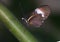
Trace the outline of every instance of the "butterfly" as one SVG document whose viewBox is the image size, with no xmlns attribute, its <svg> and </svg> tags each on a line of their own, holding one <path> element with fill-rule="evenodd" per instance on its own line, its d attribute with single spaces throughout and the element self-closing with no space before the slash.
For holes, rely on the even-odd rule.
<svg viewBox="0 0 60 42">
<path fill-rule="evenodd" d="M 28 18 L 27 19 L 27 20 L 24 18 L 21 19 L 26 21 L 25 22 L 30 26 L 35 27 L 40 27 L 44 22 L 44 20 L 46 20 L 50 14 L 51 12 L 50 7 L 48 5 L 44 5 L 40 7 L 35 9 L 31 14 L 32 15 Z"/>
</svg>

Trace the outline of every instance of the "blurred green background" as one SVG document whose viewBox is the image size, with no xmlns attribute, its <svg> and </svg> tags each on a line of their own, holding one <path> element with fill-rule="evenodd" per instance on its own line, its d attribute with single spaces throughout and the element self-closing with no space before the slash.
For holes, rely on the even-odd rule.
<svg viewBox="0 0 60 42">
<path fill-rule="evenodd" d="M 21 19 L 22 16 L 25 17 L 29 15 L 28 13 L 29 13 L 35 9 L 36 8 L 41 6 L 42 5 L 49 5 L 51 9 L 51 14 L 45 22 L 40 28 L 36 28 L 30 29 L 30 27 L 27 27 L 27 28 L 37 39 L 42 41 L 43 42 L 58 42 L 56 41 L 60 40 L 60 7 L 59 3 L 60 5 L 60 0 L 0 0 L 0 4 L 1 3 L 7 7 L 18 19 L 18 20 L 22 20 Z M 10 31 L 9 33 L 9 31 L 5 25 L 4 25 L 2 21 L 0 21 L 0 42 L 18 42 L 18 41 L 11 33 Z M 19 21 L 23 24 L 25 24 L 21 21 Z M 25 27 L 26 27 L 26 26 L 25 25 Z"/>
</svg>

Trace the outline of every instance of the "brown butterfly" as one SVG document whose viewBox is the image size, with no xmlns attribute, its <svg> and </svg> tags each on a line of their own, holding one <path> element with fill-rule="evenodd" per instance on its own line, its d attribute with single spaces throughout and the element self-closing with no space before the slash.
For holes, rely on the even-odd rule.
<svg viewBox="0 0 60 42">
<path fill-rule="evenodd" d="M 45 6 L 40 6 L 42 7 L 37 8 L 32 12 L 30 17 L 26 20 L 27 19 L 22 18 L 22 20 L 25 20 L 28 25 L 29 23 L 29 26 L 38 27 L 40 27 L 44 21 L 45 20 L 47 19 L 51 11 L 50 10 L 49 6 L 47 5 L 43 5 Z"/>
</svg>

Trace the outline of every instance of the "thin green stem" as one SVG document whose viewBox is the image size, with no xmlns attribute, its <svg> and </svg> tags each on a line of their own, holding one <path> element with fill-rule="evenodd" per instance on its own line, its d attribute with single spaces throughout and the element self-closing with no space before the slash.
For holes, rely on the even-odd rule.
<svg viewBox="0 0 60 42">
<path fill-rule="evenodd" d="M 20 42 L 20 41 L 23 42 L 38 42 L 37 39 L 36 40 L 32 34 L 31 36 L 31 33 L 27 31 L 25 27 L 16 19 L 17 18 L 13 16 L 15 15 L 11 15 L 13 14 L 5 7 L 1 4 L 0 5 L 0 20 L 5 24 L 7 28 L 19 41 Z"/>
</svg>

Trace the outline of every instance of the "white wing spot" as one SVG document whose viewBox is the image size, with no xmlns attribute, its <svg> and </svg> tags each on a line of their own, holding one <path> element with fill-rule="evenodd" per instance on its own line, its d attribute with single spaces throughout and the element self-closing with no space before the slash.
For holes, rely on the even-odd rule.
<svg viewBox="0 0 60 42">
<path fill-rule="evenodd" d="M 36 11 L 34 12 L 37 12 L 37 14 L 41 14 L 43 18 L 44 16 L 44 12 L 42 11 L 38 8 L 34 10 Z"/>
</svg>

